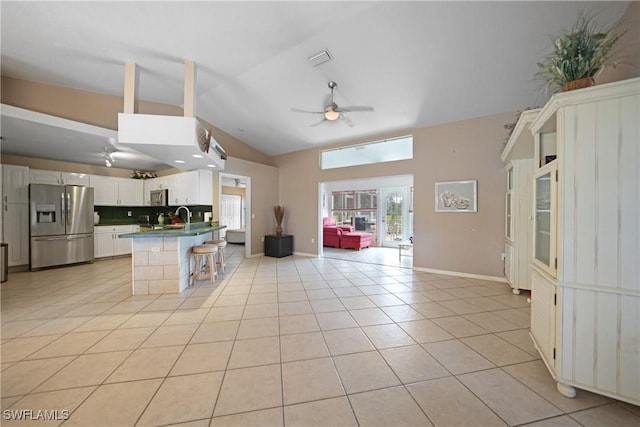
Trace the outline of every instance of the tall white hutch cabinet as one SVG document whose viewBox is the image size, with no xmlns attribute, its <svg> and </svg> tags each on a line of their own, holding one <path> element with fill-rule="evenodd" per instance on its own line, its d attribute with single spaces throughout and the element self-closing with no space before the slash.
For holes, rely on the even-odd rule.
<svg viewBox="0 0 640 427">
<path fill-rule="evenodd" d="M 505 276 L 515 295 L 519 294 L 521 290 L 530 290 L 531 286 L 530 259 L 531 261 L 533 244 L 532 235 L 533 229 L 532 216 L 534 156 L 534 138 L 529 126 L 537 116 L 540 110 L 536 109 L 522 112 L 501 156 L 501 160 L 505 164 L 506 178 L 505 215 Z"/>
<path fill-rule="evenodd" d="M 534 140 L 532 218 L 530 271 L 531 289 L 531 335 L 543 359 L 558 385 L 558 390 L 567 397 L 575 396 L 575 387 L 640 405 L 640 78 L 554 95 L 537 114 L 530 127 Z"/>
</svg>

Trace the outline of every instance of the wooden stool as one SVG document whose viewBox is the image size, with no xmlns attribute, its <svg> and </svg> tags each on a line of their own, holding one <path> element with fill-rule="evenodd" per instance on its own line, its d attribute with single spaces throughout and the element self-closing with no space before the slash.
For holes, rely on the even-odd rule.
<svg viewBox="0 0 640 427">
<path fill-rule="evenodd" d="M 212 284 L 214 284 L 217 275 L 216 262 L 215 258 L 218 251 L 217 245 L 204 244 L 202 245 L 194 246 L 192 249 L 192 257 L 194 258 L 193 285 L 195 281 L 202 278 L 210 278 Z"/>
<path fill-rule="evenodd" d="M 226 265 L 225 258 L 224 249 L 228 243 L 223 240 L 210 240 L 205 242 L 205 244 L 213 245 L 217 246 L 217 250 L 218 248 L 216 259 L 220 270 L 223 274 L 225 271 L 225 263 Z"/>
</svg>

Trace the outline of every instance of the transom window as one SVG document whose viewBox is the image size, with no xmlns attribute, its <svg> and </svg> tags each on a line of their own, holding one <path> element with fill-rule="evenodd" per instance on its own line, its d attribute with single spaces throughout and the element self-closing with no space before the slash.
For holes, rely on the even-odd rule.
<svg viewBox="0 0 640 427">
<path fill-rule="evenodd" d="M 321 169 L 329 169 L 385 162 L 401 160 L 413 159 L 413 138 L 411 135 L 385 140 L 327 150 L 320 151 L 320 165 Z"/>
</svg>

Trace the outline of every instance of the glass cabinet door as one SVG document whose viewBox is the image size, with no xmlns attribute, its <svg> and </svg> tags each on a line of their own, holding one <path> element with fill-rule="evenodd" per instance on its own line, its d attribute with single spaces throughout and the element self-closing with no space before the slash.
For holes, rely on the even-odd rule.
<svg viewBox="0 0 640 427">
<path fill-rule="evenodd" d="M 556 168 L 555 164 L 551 164 L 543 168 L 536 174 L 535 180 L 534 223 L 534 258 L 539 266 L 549 273 L 555 276 L 556 264 L 556 238 L 555 234 L 556 224 L 555 202 L 556 188 Z"/>
<path fill-rule="evenodd" d="M 505 199 L 505 236 L 508 240 L 512 240 L 512 202 L 513 178 L 513 169 L 511 166 L 507 171 L 507 189 Z"/>
</svg>

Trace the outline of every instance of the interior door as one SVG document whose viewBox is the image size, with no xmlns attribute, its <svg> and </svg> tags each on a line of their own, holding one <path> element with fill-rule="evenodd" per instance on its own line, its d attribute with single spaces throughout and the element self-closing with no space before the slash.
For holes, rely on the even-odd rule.
<svg viewBox="0 0 640 427">
<path fill-rule="evenodd" d="M 222 194 L 221 197 L 220 220 L 220 225 L 226 225 L 227 229 L 220 230 L 221 237 L 224 235 L 224 231 L 230 229 L 239 229 L 243 228 L 242 219 L 242 195 Z"/>
<path fill-rule="evenodd" d="M 380 215 L 382 225 L 379 237 L 382 246 L 391 247 L 397 247 L 398 243 L 408 239 L 411 233 L 409 229 L 408 214 L 408 193 L 407 188 L 383 188 L 381 191 L 381 202 L 382 215 Z"/>
</svg>

